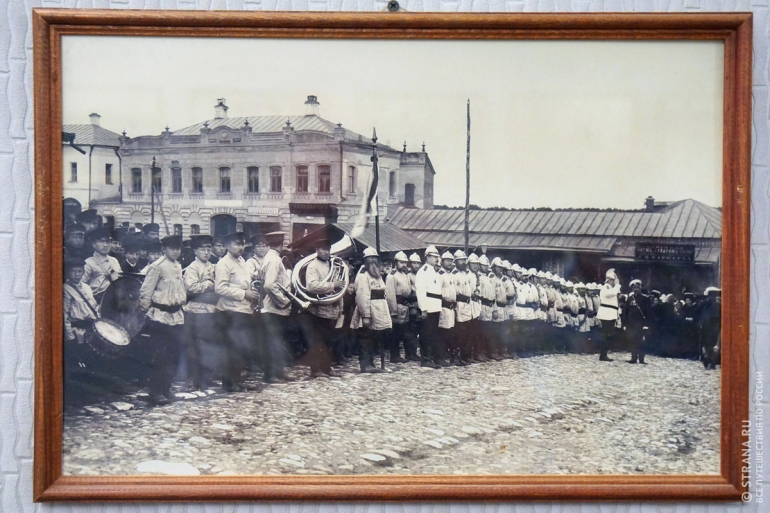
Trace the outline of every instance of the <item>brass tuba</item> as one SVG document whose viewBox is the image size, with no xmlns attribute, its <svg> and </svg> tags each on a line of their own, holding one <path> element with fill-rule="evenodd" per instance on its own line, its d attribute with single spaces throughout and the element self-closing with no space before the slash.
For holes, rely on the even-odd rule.
<svg viewBox="0 0 770 513">
<path fill-rule="evenodd" d="M 342 255 L 350 254 L 355 251 L 355 243 L 349 235 L 344 235 L 342 239 L 331 246 L 330 269 L 324 281 L 328 283 L 342 281 L 345 285 L 341 290 L 331 294 L 319 295 L 308 292 L 306 285 L 306 266 L 317 257 L 316 253 L 306 256 L 297 263 L 293 270 L 291 279 L 293 288 L 297 292 L 297 296 L 313 304 L 332 304 L 338 301 L 345 293 L 350 281 L 348 264 L 343 260 Z"/>
</svg>

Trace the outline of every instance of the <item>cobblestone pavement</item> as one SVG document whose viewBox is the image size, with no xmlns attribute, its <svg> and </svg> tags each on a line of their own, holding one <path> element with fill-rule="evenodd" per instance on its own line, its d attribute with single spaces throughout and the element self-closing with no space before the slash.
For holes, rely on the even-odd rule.
<svg viewBox="0 0 770 513">
<path fill-rule="evenodd" d="M 599 362 L 595 355 L 549 355 L 435 370 L 421 368 L 416 363 L 389 365 L 390 373 L 360 375 L 352 362 L 341 369 L 342 378 L 323 378 L 268 386 L 261 391 L 224 394 L 216 389 L 201 397 L 190 394 L 168 406 L 151 408 L 142 405 L 141 394 L 128 397 L 123 403 L 70 411 L 64 420 L 64 473 L 73 475 L 160 474 L 180 475 L 249 474 L 428 474 L 719 473 L 719 371 L 705 371 L 699 362 L 648 357 L 648 365 L 627 365 L 628 354 L 614 353 L 615 362 Z M 293 373 L 305 376 L 308 370 L 295 368 Z"/>
</svg>

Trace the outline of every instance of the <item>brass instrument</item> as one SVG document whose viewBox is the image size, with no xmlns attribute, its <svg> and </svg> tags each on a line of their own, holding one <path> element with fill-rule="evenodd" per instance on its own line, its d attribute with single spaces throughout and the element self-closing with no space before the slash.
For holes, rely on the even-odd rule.
<svg viewBox="0 0 770 513">
<path fill-rule="evenodd" d="M 341 240 L 331 246 L 330 269 L 324 281 L 328 283 L 343 282 L 345 286 L 340 290 L 331 294 L 321 295 L 308 292 L 304 282 L 306 273 L 305 267 L 317 257 L 316 253 L 306 256 L 297 263 L 293 270 L 291 279 L 293 288 L 297 291 L 298 299 L 314 304 L 332 304 L 340 300 L 345 293 L 350 282 L 349 269 L 347 264 L 341 256 L 355 251 L 355 244 L 350 236 L 345 235 Z"/>
<path fill-rule="evenodd" d="M 283 293 L 290 299 L 296 302 L 300 307 L 303 310 L 307 309 L 311 303 L 302 299 L 298 297 L 289 290 L 284 286 L 280 284 L 277 284 Z"/>
<path fill-rule="evenodd" d="M 259 296 L 257 300 L 252 300 L 251 303 L 252 310 L 256 312 L 260 312 L 262 308 L 263 304 L 263 282 L 261 278 L 257 276 L 254 276 L 250 284 L 250 290 L 257 292 Z"/>
</svg>

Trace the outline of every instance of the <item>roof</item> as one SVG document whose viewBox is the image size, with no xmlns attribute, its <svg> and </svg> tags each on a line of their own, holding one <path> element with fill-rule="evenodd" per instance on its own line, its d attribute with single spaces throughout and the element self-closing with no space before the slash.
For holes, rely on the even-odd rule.
<svg viewBox="0 0 770 513">
<path fill-rule="evenodd" d="M 605 253 L 611 249 L 618 238 L 615 237 L 575 236 L 524 234 L 492 234 L 471 232 L 469 236 L 469 246 L 479 246 L 484 243 L 493 248 L 513 248 L 525 250 L 558 250 L 562 251 L 566 250 L 586 252 L 598 252 Z M 452 247 L 464 247 L 464 232 L 436 232 L 411 230 L 408 232 L 427 243 L 439 246 Z"/>
<path fill-rule="evenodd" d="M 95 145 L 115 147 L 120 147 L 119 134 L 115 133 L 100 126 L 92 124 L 74 124 L 63 126 L 62 131 L 76 134 L 74 144 L 81 145 Z"/>
<path fill-rule="evenodd" d="M 303 131 L 313 131 L 333 136 L 338 125 L 316 115 L 297 115 L 291 116 L 280 115 L 276 116 L 259 116 L 216 118 L 205 121 L 174 131 L 171 135 L 182 136 L 199 135 L 206 124 L 208 128 L 214 130 L 218 128 L 225 127 L 235 130 L 240 130 L 247 120 L 253 134 L 271 134 L 282 133 L 288 119 L 296 132 Z M 367 144 L 372 144 L 372 139 L 345 128 L 345 140 L 349 142 L 361 142 Z M 378 147 L 385 148 L 390 148 L 382 143 L 378 143 Z"/>
<path fill-rule="evenodd" d="M 418 238 L 395 226 L 385 223 L 380 223 L 380 252 L 385 253 L 426 249 L 427 244 Z M 311 246 L 319 236 L 329 230 L 335 231 L 340 238 L 343 233 L 350 235 L 354 224 L 333 223 L 320 228 L 311 232 L 304 237 L 291 243 L 290 247 L 294 249 Z M 355 238 L 356 242 L 366 247 L 376 248 L 376 229 L 374 223 L 369 223 L 361 236 Z"/>
<path fill-rule="evenodd" d="M 652 211 L 594 211 L 572 210 L 548 211 L 516 210 L 506 211 L 470 210 L 470 233 L 484 235 L 485 239 L 494 234 L 511 236 L 528 234 L 545 236 L 596 237 L 606 238 L 627 237 L 721 239 L 722 231 L 722 211 L 692 199 L 676 201 L 663 209 Z M 464 225 L 464 210 L 428 210 L 409 208 L 400 208 L 389 222 L 429 242 L 439 244 L 450 234 L 463 233 Z M 568 239 L 569 244 L 590 244 L 574 239 Z"/>
</svg>

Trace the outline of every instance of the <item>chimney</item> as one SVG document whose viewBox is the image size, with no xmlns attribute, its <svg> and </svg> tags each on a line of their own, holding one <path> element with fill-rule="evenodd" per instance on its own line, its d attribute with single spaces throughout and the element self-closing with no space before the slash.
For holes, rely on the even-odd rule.
<svg viewBox="0 0 770 513">
<path fill-rule="evenodd" d="M 217 98 L 218 103 L 215 107 L 215 119 L 219 119 L 228 118 L 227 112 L 229 108 L 225 105 L 225 98 Z"/>
<path fill-rule="evenodd" d="M 89 117 L 90 117 L 90 122 L 91 124 L 96 126 L 100 126 L 100 115 L 96 113 L 91 113 Z"/>
<path fill-rule="evenodd" d="M 317 99 L 317 97 L 313 95 L 309 95 L 305 104 L 305 115 L 309 116 L 310 115 L 320 116 L 320 104 Z"/>
<path fill-rule="evenodd" d="M 650 212 L 654 210 L 655 206 L 655 201 L 653 197 L 652 196 L 648 196 L 645 200 L 645 207 L 646 211 Z"/>
</svg>

